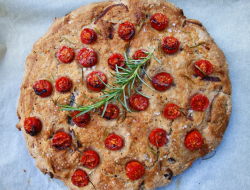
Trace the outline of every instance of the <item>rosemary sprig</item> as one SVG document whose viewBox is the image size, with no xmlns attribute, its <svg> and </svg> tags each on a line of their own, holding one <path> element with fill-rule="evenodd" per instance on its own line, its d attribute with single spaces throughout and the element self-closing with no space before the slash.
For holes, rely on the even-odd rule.
<svg viewBox="0 0 250 190">
<path fill-rule="evenodd" d="M 66 38 L 63 38 L 63 40 L 68 41 L 66 42 L 73 44 L 77 44 L 71 41 Z"/>
<path fill-rule="evenodd" d="M 126 88 L 128 91 L 129 96 L 130 94 L 130 90 L 134 89 L 135 82 L 136 80 L 140 81 L 153 91 L 156 91 L 148 85 L 140 76 L 140 71 L 147 62 L 153 56 L 156 60 L 156 61 L 160 63 L 160 62 L 153 54 L 155 50 L 153 50 L 149 53 L 147 53 L 147 57 L 143 58 L 139 60 L 136 60 L 128 58 L 127 57 L 126 52 L 124 56 L 127 68 L 120 67 L 116 65 L 116 68 L 115 73 L 111 73 L 114 80 L 113 85 L 111 85 L 104 83 L 98 75 L 96 75 L 99 79 L 108 89 L 108 92 L 107 90 L 103 90 L 101 91 L 105 94 L 99 97 L 100 101 L 96 101 L 91 105 L 83 106 L 85 107 L 78 105 L 75 101 L 74 103 L 80 107 L 72 107 L 74 106 L 58 104 L 58 106 L 62 107 L 61 110 L 70 111 L 80 111 L 80 112 L 76 117 L 80 116 L 81 115 L 94 109 L 96 109 L 102 106 L 103 105 L 105 105 L 102 116 L 105 113 L 108 102 L 112 100 L 113 102 L 117 101 L 122 104 L 127 111 L 132 113 L 132 111 L 128 108 L 126 100 Z"/>
<path fill-rule="evenodd" d="M 105 130 L 103 141 L 105 141 L 109 134 L 107 130 Z"/>
<path fill-rule="evenodd" d="M 191 81 L 191 82 L 195 84 L 195 83 L 189 76 L 185 75 L 181 75 L 181 76 L 186 78 Z"/>
<path fill-rule="evenodd" d="M 46 77 L 45 79 L 51 82 L 52 83 L 56 82 L 55 81 L 54 77 L 53 76 L 51 72 L 51 75 Z"/>
<path fill-rule="evenodd" d="M 138 29 L 138 34 L 140 32 L 143 27 L 143 26 L 145 22 L 145 18 L 140 24 L 140 25 Z"/>
<path fill-rule="evenodd" d="M 209 77 L 208 76 L 199 66 L 195 65 L 195 66 L 198 70 L 202 72 L 205 77 Z"/>
<path fill-rule="evenodd" d="M 58 100 L 60 97 L 59 95 L 56 100 L 53 100 L 51 97 L 52 102 L 56 105 L 58 104 Z"/>
<path fill-rule="evenodd" d="M 150 147 L 149 143 L 148 146 L 150 151 L 153 155 L 158 156 L 158 153 L 155 153 L 154 149 Z"/>
<path fill-rule="evenodd" d="M 175 108 L 179 111 L 185 116 L 186 116 L 186 115 L 182 110 L 175 106 Z"/>
<path fill-rule="evenodd" d="M 95 32 L 101 35 L 101 33 L 95 26 L 94 28 Z"/>
<path fill-rule="evenodd" d="M 134 118 L 132 119 L 136 120 L 136 118 L 132 116 L 127 116 L 127 112 L 126 111 L 124 112 L 117 118 L 117 122 L 120 124 L 127 118 Z"/>
<path fill-rule="evenodd" d="M 205 42 L 202 42 L 198 44 L 193 46 L 190 46 L 190 48 L 194 48 L 199 46 L 205 44 Z"/>
<path fill-rule="evenodd" d="M 207 160 L 213 157 L 216 153 L 216 150 L 213 155 L 207 158 L 202 158 L 202 160 Z"/>
<path fill-rule="evenodd" d="M 181 30 L 182 32 L 187 33 L 191 33 L 191 32 L 183 30 Z"/>
</svg>

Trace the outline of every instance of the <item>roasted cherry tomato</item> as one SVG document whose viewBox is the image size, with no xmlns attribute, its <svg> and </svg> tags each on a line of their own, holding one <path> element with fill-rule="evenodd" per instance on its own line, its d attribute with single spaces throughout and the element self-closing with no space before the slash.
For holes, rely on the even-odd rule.
<svg viewBox="0 0 250 190">
<path fill-rule="evenodd" d="M 166 133 L 166 131 L 160 128 L 157 128 L 153 130 L 150 135 L 150 140 L 151 144 L 152 144 L 157 147 L 161 147 L 165 145 L 167 140 Z"/>
<path fill-rule="evenodd" d="M 79 127 L 85 127 L 83 126 L 87 125 L 88 122 L 90 118 L 89 115 L 89 113 L 85 113 L 77 117 L 75 117 L 76 115 L 80 113 L 80 111 L 74 111 L 72 116 L 73 120 L 74 123 Z"/>
<path fill-rule="evenodd" d="M 148 56 L 145 52 L 147 52 L 147 51 L 143 49 L 139 49 L 141 50 L 136 51 L 134 55 L 134 60 L 138 60 L 142 58 L 144 58 Z"/>
<path fill-rule="evenodd" d="M 178 110 L 181 109 L 175 104 L 169 104 L 165 107 L 164 112 L 164 116 L 169 119 L 174 119 L 180 115 L 182 113 Z"/>
<path fill-rule="evenodd" d="M 201 60 L 197 62 L 196 63 L 194 67 L 194 71 L 199 75 L 202 77 L 206 77 L 205 76 L 196 66 L 197 66 L 208 75 L 212 73 L 213 71 L 213 66 L 209 61 L 205 60 Z"/>
<path fill-rule="evenodd" d="M 123 141 L 121 137 L 117 135 L 113 134 L 111 135 L 110 135 L 106 138 L 105 143 L 105 145 L 108 149 L 113 150 L 117 150 L 121 149 L 123 145 Z"/>
<path fill-rule="evenodd" d="M 71 80 L 66 77 L 61 77 L 57 79 L 55 83 L 55 87 L 57 91 L 61 93 L 62 91 L 62 93 L 65 92 L 69 92 L 72 86 L 72 84 Z"/>
<path fill-rule="evenodd" d="M 135 110 L 142 111 L 146 109 L 148 105 L 148 99 L 145 97 L 141 95 L 137 94 L 135 95 L 133 95 L 130 99 L 130 104 Z"/>
<path fill-rule="evenodd" d="M 97 36 L 94 30 L 93 29 L 85 28 L 81 33 L 80 38 L 81 36 L 81 41 L 85 44 L 89 44 L 95 42 L 97 37 Z"/>
<path fill-rule="evenodd" d="M 151 24 L 152 27 L 157 30 L 162 30 L 166 28 L 169 22 L 168 18 L 164 15 L 160 13 L 155 13 L 151 18 L 150 20 Z"/>
<path fill-rule="evenodd" d="M 191 100 L 191 105 L 192 109 L 196 110 L 197 111 L 204 111 L 209 105 L 209 99 L 205 96 L 201 94 L 198 94 L 194 96 Z"/>
<path fill-rule="evenodd" d="M 125 67 L 125 60 L 123 56 L 121 54 L 117 53 L 113 53 L 109 58 L 108 60 L 108 64 L 111 69 L 116 70 L 116 65 L 120 67 Z"/>
<path fill-rule="evenodd" d="M 200 148 L 202 145 L 204 141 L 204 139 L 200 133 L 196 130 L 194 131 L 193 131 L 187 134 L 185 141 L 185 144 L 186 148 L 190 150 L 191 151 L 193 151 Z"/>
<path fill-rule="evenodd" d="M 162 46 L 163 50 L 168 54 L 171 54 L 176 52 L 177 51 L 180 44 L 178 40 L 176 38 L 169 36 L 171 37 L 168 37 L 164 38 Z"/>
<path fill-rule="evenodd" d="M 109 119 L 107 120 L 113 119 L 117 117 L 119 113 L 119 110 L 117 106 L 112 104 L 108 104 L 105 112 L 103 116 L 104 118 Z M 101 108 L 101 112 L 102 114 L 105 106 L 102 106 Z"/>
<path fill-rule="evenodd" d="M 137 180 L 142 177 L 145 173 L 145 170 L 142 164 L 136 161 L 132 161 L 128 163 L 126 167 L 126 174 L 129 179 L 133 180 Z"/>
<path fill-rule="evenodd" d="M 42 98 L 49 96 L 51 94 L 52 90 L 52 88 L 50 82 L 49 82 L 46 80 L 41 80 L 37 81 L 33 87 L 34 92 L 41 97 L 44 97 Z"/>
<path fill-rule="evenodd" d="M 52 140 L 52 145 L 56 148 L 60 150 L 70 147 L 71 143 L 71 139 L 69 135 L 67 133 L 63 132 L 59 132 L 55 134 Z"/>
<path fill-rule="evenodd" d="M 59 50 L 57 55 L 59 59 L 60 60 L 65 63 L 68 63 L 73 60 L 74 56 L 74 50 L 65 46 L 62 46 Z"/>
<path fill-rule="evenodd" d="M 89 74 L 87 78 L 87 82 L 88 88 L 90 88 L 92 90 L 100 92 L 101 90 L 101 89 L 105 88 L 105 86 L 102 82 L 102 80 L 105 84 L 107 82 L 107 78 L 106 77 L 102 72 L 98 71 L 93 71 L 93 72 Z M 97 76 L 98 74 L 99 78 Z"/>
<path fill-rule="evenodd" d="M 97 61 L 97 55 L 95 51 L 93 49 L 89 48 L 82 48 L 78 53 L 77 58 L 78 62 L 83 66 L 86 67 L 90 67 L 96 65 Z"/>
<path fill-rule="evenodd" d="M 126 41 L 130 40 L 133 36 L 135 32 L 134 25 L 131 23 L 127 21 L 125 22 L 120 24 L 118 29 L 118 33 L 121 38 Z"/>
<path fill-rule="evenodd" d="M 30 118 L 25 118 L 24 124 L 24 128 L 27 134 L 31 135 L 32 136 L 36 135 L 37 134 L 41 131 L 42 127 L 42 124 L 40 120 L 34 117 L 28 117 Z"/>
<path fill-rule="evenodd" d="M 99 162 L 99 158 L 96 152 L 91 150 L 92 151 L 88 151 L 84 152 L 84 155 L 82 155 L 81 161 L 84 166 L 89 168 L 92 169 L 96 167 Z"/>
<path fill-rule="evenodd" d="M 169 88 L 171 84 L 173 79 L 171 75 L 168 73 L 161 72 L 163 73 L 159 73 L 152 78 L 152 82 L 155 89 L 161 91 L 165 90 Z"/>
<path fill-rule="evenodd" d="M 88 179 L 88 178 L 85 172 L 81 170 L 76 170 L 73 174 L 71 178 L 71 181 L 75 186 L 82 187 L 87 185 L 89 180 Z"/>
</svg>

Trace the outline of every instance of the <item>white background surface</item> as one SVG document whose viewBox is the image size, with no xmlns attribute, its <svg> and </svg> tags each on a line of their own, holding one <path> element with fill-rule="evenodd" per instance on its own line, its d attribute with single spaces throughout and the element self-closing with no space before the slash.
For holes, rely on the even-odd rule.
<svg viewBox="0 0 250 190">
<path fill-rule="evenodd" d="M 250 52 L 249 48 L 250 44 L 250 0 L 169 0 L 184 10 L 185 17 L 199 20 L 207 29 L 210 34 L 218 45 L 224 52 L 229 64 L 230 75 L 232 84 L 232 94 L 233 110 L 228 128 L 225 134 L 222 142 L 216 150 L 215 156 L 207 160 L 198 159 L 192 166 L 180 176 L 173 177 L 173 182 L 168 186 L 156 190 L 224 190 L 246 190 L 250 189 L 250 150 L 249 146 L 250 136 L 250 127 L 249 123 L 250 113 L 250 84 Z M 30 190 L 44 189 L 55 190 L 65 190 L 67 189 L 60 180 L 50 179 L 48 175 L 44 175 L 35 167 L 35 161 L 29 154 L 22 133 L 17 130 L 15 126 L 18 121 L 16 114 L 16 109 L 20 91 L 20 87 L 24 71 L 24 66 L 25 60 L 30 52 L 35 41 L 44 34 L 52 23 L 55 17 L 61 17 L 73 10 L 92 1 L 77 0 L 73 1 L 65 0 L 59 0 L 55 1 L 47 0 L 40 1 L 28 0 L 0 0 L 0 118 L 0 189 L 13 190 L 21 190 L 25 189 Z"/>
</svg>

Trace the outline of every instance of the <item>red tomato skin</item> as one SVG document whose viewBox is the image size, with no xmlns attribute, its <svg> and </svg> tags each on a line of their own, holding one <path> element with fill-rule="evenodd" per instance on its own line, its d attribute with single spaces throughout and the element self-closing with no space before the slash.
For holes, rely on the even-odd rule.
<svg viewBox="0 0 250 190">
<path fill-rule="evenodd" d="M 82 155 L 81 161 L 84 166 L 89 168 L 92 169 L 96 167 L 99 162 L 99 158 L 96 152 L 91 150 L 89 151 L 84 152 L 85 155 Z"/>
<path fill-rule="evenodd" d="M 190 150 L 191 151 L 197 150 L 198 149 L 203 145 L 204 139 L 200 133 L 196 130 L 195 131 L 191 131 L 191 132 L 187 134 L 185 141 L 185 144 L 186 148 Z"/>
<path fill-rule="evenodd" d="M 86 174 L 83 170 L 76 170 L 73 174 L 71 178 L 71 181 L 75 186 L 82 187 L 87 185 L 89 180 L 88 179 L 87 175 Z"/>
<path fill-rule="evenodd" d="M 59 50 L 57 56 L 61 62 L 62 61 L 64 63 L 68 63 L 72 61 L 74 57 L 74 50 L 70 48 L 69 48 L 66 46 L 62 46 Z"/>
<path fill-rule="evenodd" d="M 197 66 L 207 74 L 208 75 L 210 75 L 213 71 L 213 66 L 209 61 L 205 60 L 200 60 L 197 62 L 196 63 L 194 67 L 194 71 L 199 75 L 202 77 L 205 77 L 205 75 L 198 69 L 196 67 Z"/>
<path fill-rule="evenodd" d="M 171 75 L 169 73 L 161 72 L 163 73 L 159 73 L 152 78 L 152 83 L 155 89 L 161 91 L 165 90 L 169 88 L 171 84 L 173 79 Z"/>
<path fill-rule="evenodd" d="M 30 136 L 34 136 L 39 133 L 42 129 L 42 124 L 40 120 L 34 117 L 27 117 L 29 118 L 25 118 L 24 123 L 24 128 L 27 134 L 32 135 Z"/>
<path fill-rule="evenodd" d="M 47 97 L 51 95 L 52 89 L 50 82 L 49 82 L 46 80 L 43 79 L 38 81 L 34 84 L 33 89 L 36 94 L 37 95 L 38 95 L 43 98 Z"/>
<path fill-rule="evenodd" d="M 94 71 L 88 75 L 87 80 L 87 85 L 89 89 L 99 92 L 100 92 L 102 88 L 103 90 L 105 87 L 105 85 L 101 82 L 107 83 L 107 79 L 105 75 L 100 71 Z M 97 74 L 102 80 L 102 81 L 96 76 Z"/>
<path fill-rule="evenodd" d="M 160 13 L 156 13 L 151 17 L 150 21 L 151 25 L 154 29 L 159 30 L 159 31 L 164 29 L 168 26 L 169 20 L 166 16 Z"/>
<path fill-rule="evenodd" d="M 181 113 L 178 109 L 181 109 L 175 104 L 169 104 L 165 107 L 164 112 L 164 117 L 168 118 L 169 119 L 174 119 L 178 117 Z"/>
<path fill-rule="evenodd" d="M 134 96 L 130 97 L 130 104 L 134 109 L 138 111 L 142 111 L 146 109 L 148 105 L 148 103 L 149 103 L 147 98 L 139 94 L 135 94 L 137 95 L 132 95 Z"/>
<path fill-rule="evenodd" d="M 67 148 L 71 146 L 71 141 L 70 137 L 67 133 L 63 132 L 59 132 L 55 134 L 52 140 L 52 145 L 56 148 L 60 150 L 62 150 Z"/>
<path fill-rule="evenodd" d="M 127 21 L 125 22 L 120 24 L 118 29 L 118 33 L 119 35 L 123 40 L 128 41 L 132 38 L 135 32 L 134 25 L 131 23 Z"/>
<path fill-rule="evenodd" d="M 97 55 L 95 51 L 93 49 L 89 48 L 83 48 L 78 52 L 77 59 L 79 63 L 80 64 L 84 67 L 90 67 L 96 65 L 97 61 Z"/>
<path fill-rule="evenodd" d="M 201 94 L 198 94 L 194 96 L 191 100 L 191 106 L 193 110 L 200 111 L 204 111 L 209 105 L 209 99 L 205 96 Z"/>
<path fill-rule="evenodd" d="M 109 66 L 112 70 L 116 70 L 116 65 L 120 67 L 125 67 L 125 59 L 121 54 L 117 53 L 113 53 L 108 59 L 108 64 Z"/>
<path fill-rule="evenodd" d="M 88 28 L 86 28 L 82 30 L 80 37 L 81 37 L 81 41 L 85 44 L 90 44 L 95 42 L 97 38 L 96 32 L 92 29 Z"/>
<path fill-rule="evenodd" d="M 134 57 L 133 55 L 134 60 L 141 60 L 139 59 L 144 58 L 148 56 L 148 55 L 144 53 L 147 52 L 146 50 L 142 49 L 138 50 L 137 50 L 134 55 Z"/>
<path fill-rule="evenodd" d="M 171 36 L 169 37 L 164 38 L 162 46 L 163 50 L 168 54 L 172 54 L 176 52 L 178 50 L 180 43 L 177 39 Z"/>
<path fill-rule="evenodd" d="M 70 79 L 66 77 L 61 77 L 57 79 L 55 83 L 55 87 L 57 91 L 61 93 L 68 92 L 69 92 L 72 86 L 72 83 Z"/>
<path fill-rule="evenodd" d="M 106 138 L 105 142 L 105 146 L 109 149 L 115 151 L 113 150 L 118 150 L 122 148 L 123 144 L 123 141 L 121 137 L 117 135 L 113 134 L 111 135 L 110 135 Z"/>
<path fill-rule="evenodd" d="M 136 161 L 132 161 L 128 163 L 126 167 L 126 174 L 129 179 L 133 180 L 137 180 L 141 178 L 145 173 L 145 170 L 142 164 Z"/>
<path fill-rule="evenodd" d="M 111 119 L 115 119 L 118 115 L 119 114 L 119 110 L 117 106 L 112 104 L 108 104 L 105 112 L 103 116 L 105 118 L 109 120 Z M 101 108 L 101 112 L 102 114 L 105 106 L 102 106 Z"/>
<path fill-rule="evenodd" d="M 88 124 L 90 117 L 88 112 L 83 114 L 84 115 L 81 115 L 77 117 L 74 117 L 80 113 L 80 111 L 74 111 L 72 116 L 73 120 L 73 121 L 77 126 L 82 128 L 86 126 Z"/>
<path fill-rule="evenodd" d="M 154 129 L 151 133 L 149 139 L 150 137 L 150 140 L 151 144 L 152 144 L 157 147 L 161 147 L 165 145 L 167 141 L 166 132 L 166 131 L 160 128 L 158 128 Z"/>
</svg>

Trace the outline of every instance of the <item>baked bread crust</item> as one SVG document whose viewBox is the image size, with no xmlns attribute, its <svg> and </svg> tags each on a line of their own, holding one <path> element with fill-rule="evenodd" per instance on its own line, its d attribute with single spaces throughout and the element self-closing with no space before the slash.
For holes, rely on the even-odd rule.
<svg viewBox="0 0 250 190">
<path fill-rule="evenodd" d="M 228 124 L 232 108 L 231 99 L 231 84 L 228 72 L 228 65 L 224 55 L 201 23 L 196 20 L 188 19 L 183 15 L 183 11 L 171 3 L 163 0 L 124 0 L 120 1 L 109 1 L 94 3 L 78 8 L 62 18 L 57 18 L 44 36 L 38 39 L 26 60 L 25 71 L 23 79 L 17 113 L 20 120 L 16 127 L 23 132 L 29 152 L 36 160 L 36 165 L 41 171 L 61 180 L 71 189 L 80 189 L 71 183 L 71 176 L 76 169 L 82 169 L 88 173 L 90 179 L 97 189 L 154 189 L 160 186 L 168 185 L 171 181 L 171 177 L 180 174 L 189 167 L 199 157 L 203 157 L 217 147 L 221 141 Z M 111 40 L 109 27 L 117 31 L 118 25 L 126 20 L 133 23 L 136 30 L 135 35 L 130 42 L 129 57 L 133 56 L 136 50 L 151 47 L 158 48 L 159 44 L 166 36 L 175 36 L 180 42 L 180 47 L 177 53 L 169 55 L 159 51 L 155 52 L 156 57 L 162 61 L 161 65 L 151 58 L 147 72 L 151 77 L 160 72 L 166 72 L 171 73 L 173 80 L 171 87 L 165 91 L 156 93 L 143 86 L 141 92 L 151 97 L 149 105 L 145 111 L 133 113 L 133 117 L 128 118 L 120 124 L 115 120 L 106 120 L 100 117 L 99 110 L 90 111 L 91 121 L 84 129 L 68 123 L 68 118 L 72 113 L 60 110 L 52 101 L 59 97 L 58 102 L 62 104 L 69 104 L 68 98 L 74 96 L 77 103 L 83 105 L 88 105 L 92 102 L 80 95 L 81 91 L 89 97 L 97 97 L 101 94 L 87 89 L 86 76 L 93 70 L 103 71 L 108 79 L 108 83 L 112 83 L 107 62 L 109 56 L 113 53 L 119 53 L 124 54 L 128 45 L 115 31 Z M 51 138 L 57 131 L 64 131 L 71 134 L 72 142 L 77 145 L 76 133 L 82 145 L 79 150 L 85 151 L 90 149 L 95 151 L 99 154 L 100 160 L 99 166 L 91 170 L 82 167 L 80 163 L 80 153 L 74 149 L 57 150 L 51 144 Z M 73 48 L 76 54 L 82 47 L 91 47 L 98 53 L 98 61 L 97 65 L 84 71 L 84 78 L 82 82 L 82 71 L 76 59 L 69 64 L 62 64 L 57 57 L 58 48 L 65 45 Z M 73 83 L 71 92 L 61 94 L 53 89 L 51 96 L 47 98 L 41 98 L 35 94 L 32 87 L 36 81 L 47 77 L 52 74 L 56 78 L 63 76 L 69 77 Z M 193 70 L 193 64 L 200 59 L 207 59 L 213 64 L 214 70 L 211 76 L 218 81 L 208 81 L 196 76 Z M 168 140 L 165 146 L 158 148 L 151 146 L 159 155 L 154 155 L 149 148 L 149 133 L 158 126 L 167 131 Z M 196 128 L 206 140 L 199 150 L 192 152 L 185 147 L 184 142 L 187 133 Z M 146 172 L 142 178 L 133 181 L 128 179 L 125 172 L 125 164 L 132 160 L 137 160 L 144 165 Z M 26 135 L 23 124 L 26 117 L 37 117 L 42 121 L 43 127 L 41 132 L 35 136 Z M 124 138 L 124 145 L 122 149 L 117 151 L 111 151 L 104 147 L 104 138 L 106 133 L 114 133 Z M 175 102 L 188 113 L 187 117 L 183 116 L 172 120 L 167 119 L 162 115 L 166 104 Z M 210 102 L 209 106 L 204 112 L 192 111 L 190 105 L 191 98 L 197 93 L 201 93 L 207 96 Z M 164 13 L 169 19 L 169 25 L 164 31 L 153 30 L 148 19 L 155 13 Z M 100 32 L 95 43 L 86 45 L 81 42 L 80 33 L 84 27 L 92 28 L 96 27 Z M 115 6 L 111 9 L 95 24 L 96 18 L 109 6 L 122 3 L 126 5 L 129 11 L 123 6 Z M 145 77 L 144 81 L 152 87 L 151 81 Z M 84 189 L 94 189 L 90 182 Z M 117 104 L 121 112 L 125 111 L 121 105 Z M 189 47 L 203 43 L 195 48 Z M 192 78 L 192 82 L 185 76 Z"/>
</svg>

